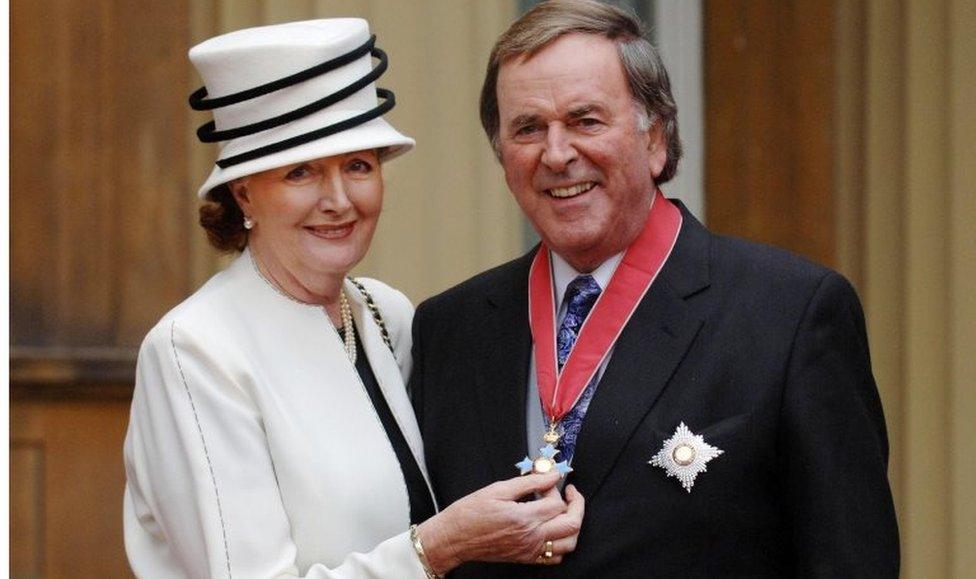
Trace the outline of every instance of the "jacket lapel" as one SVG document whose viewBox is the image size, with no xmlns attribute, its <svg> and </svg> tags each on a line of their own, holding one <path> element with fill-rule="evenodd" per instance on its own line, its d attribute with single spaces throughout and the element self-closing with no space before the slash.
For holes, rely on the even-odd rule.
<svg viewBox="0 0 976 579">
<path fill-rule="evenodd" d="M 588 498 L 595 494 L 634 432 L 659 397 L 696 336 L 703 322 L 703 316 L 689 303 L 688 298 L 708 287 L 708 233 L 680 203 L 684 220 L 677 244 L 659 277 L 653 284 L 616 342 L 613 353 L 588 410 L 580 432 L 569 482 L 573 482 Z"/>
<path fill-rule="evenodd" d="M 405 388 L 402 374 L 394 356 L 382 337 L 381 331 L 367 307 L 361 292 L 348 279 L 343 284 L 350 301 L 351 311 L 370 365 L 382 393 L 417 463 L 426 482 L 430 486 L 419 428 Z"/>
<path fill-rule="evenodd" d="M 515 262 L 508 278 L 488 294 L 484 306 L 485 336 L 489 336 L 493 342 L 486 347 L 477 378 L 477 390 L 482 420 L 471 428 L 483 429 L 484 434 L 484 455 L 497 481 L 516 475 L 515 463 L 524 456 L 527 443 L 526 432 L 526 393 L 531 340 L 528 318 L 528 272 L 535 249 Z"/>
</svg>

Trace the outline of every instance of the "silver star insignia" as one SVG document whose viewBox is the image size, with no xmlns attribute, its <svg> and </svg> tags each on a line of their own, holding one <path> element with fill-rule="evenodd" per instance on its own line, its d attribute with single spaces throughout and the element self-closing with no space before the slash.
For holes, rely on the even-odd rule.
<svg viewBox="0 0 976 579">
<path fill-rule="evenodd" d="M 699 474 L 707 470 L 706 466 L 708 462 L 722 454 L 724 451 L 706 443 L 701 435 L 694 435 L 682 421 L 672 436 L 664 442 L 663 446 L 652 458 L 648 463 L 665 469 L 668 477 L 675 477 L 679 480 L 686 491 L 690 493 L 696 478 Z"/>
<path fill-rule="evenodd" d="M 518 462 L 515 466 L 520 469 L 520 473 L 524 475 L 531 472 L 542 473 L 551 472 L 554 468 L 562 477 L 574 470 L 564 461 L 557 462 L 554 457 L 559 452 L 552 444 L 548 444 L 540 449 L 540 457 L 533 460 L 527 455 L 522 461 Z"/>
</svg>

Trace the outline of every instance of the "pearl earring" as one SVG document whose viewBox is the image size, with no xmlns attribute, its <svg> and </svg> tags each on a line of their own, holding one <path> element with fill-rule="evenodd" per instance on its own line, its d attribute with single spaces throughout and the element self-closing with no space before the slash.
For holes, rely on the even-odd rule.
<svg viewBox="0 0 976 579">
<path fill-rule="evenodd" d="M 243 221 L 243 225 L 246 230 L 250 230 L 254 227 L 254 222 L 250 217 L 246 216 L 245 216 Z"/>
</svg>

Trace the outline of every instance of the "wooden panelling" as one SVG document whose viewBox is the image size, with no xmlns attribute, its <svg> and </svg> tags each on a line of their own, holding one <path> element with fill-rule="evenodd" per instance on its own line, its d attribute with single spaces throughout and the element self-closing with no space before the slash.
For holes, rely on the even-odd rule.
<svg viewBox="0 0 976 579">
<path fill-rule="evenodd" d="M 127 422 L 129 401 L 124 399 L 115 401 L 14 400 L 11 405 L 11 534 L 12 574 L 28 577 L 131 577 L 125 557 L 121 522 L 124 473 L 121 458 L 121 443 Z"/>
<path fill-rule="evenodd" d="M 10 7 L 11 152 L 10 201 L 11 414 L 10 419 L 11 576 L 18 577 L 130 577 L 124 553 L 121 515 L 124 478 L 121 451 L 132 385 L 136 347 L 152 324 L 198 285 L 203 237 L 193 215 L 196 203 L 186 96 L 194 85 L 186 59 L 191 33 L 188 0 L 13 0 Z"/>
<path fill-rule="evenodd" d="M 189 184 L 185 124 L 189 73 L 185 55 L 189 42 L 188 9 L 184 2 L 49 0 L 15 0 L 11 5 L 11 341 L 16 346 L 47 347 L 135 346 L 158 317 L 193 289 L 187 266 L 191 240 L 200 236 L 185 207 L 196 202 Z"/>
<path fill-rule="evenodd" d="M 973 290 L 976 285 L 976 198 L 973 193 L 976 182 L 976 141 L 972 138 L 976 131 L 976 111 L 972 108 L 976 100 L 976 78 L 972 73 L 976 52 L 976 2 L 947 2 L 948 68 L 947 107 L 949 115 L 946 155 L 950 169 L 949 186 L 951 190 L 947 236 L 950 258 L 948 293 L 952 307 L 948 316 L 948 332 L 951 345 L 948 373 L 951 378 L 948 419 L 952 437 L 946 442 L 952 450 L 953 463 L 950 469 L 951 494 L 947 499 L 951 506 L 950 571 L 955 578 L 964 578 L 976 568 L 976 502 L 971 494 L 976 484 L 976 408 L 976 354 L 976 297 Z"/>
<path fill-rule="evenodd" d="M 11 439 L 10 444 L 9 464 L 10 472 L 10 535 L 12 539 L 10 545 L 10 576 L 17 578 L 40 577 L 43 569 L 44 553 L 44 452 L 45 448 L 41 440 L 19 439 Z"/>
<path fill-rule="evenodd" d="M 828 266 L 834 263 L 832 108 L 834 3 L 799 0 L 757 0 L 748 2 L 709 2 L 705 4 L 706 189 L 708 222 L 711 229 L 772 243 L 801 253 Z"/>
<path fill-rule="evenodd" d="M 80 398 L 101 399 L 130 399 L 132 394 L 132 383 L 135 372 L 135 353 L 133 349 L 123 348 L 44 348 L 14 347 L 11 352 L 10 369 L 10 396 L 11 400 Z"/>
<path fill-rule="evenodd" d="M 973 354 L 976 302 L 972 289 L 976 282 L 976 208 L 973 134 L 976 129 L 976 78 L 971 72 L 975 51 L 976 3 L 947 0 L 881 0 L 833 2 L 710 2 L 707 17 L 709 209 L 712 226 L 795 248 L 815 257 L 822 251 L 829 257 L 831 236 L 837 265 L 857 283 L 865 308 L 873 366 L 887 420 L 890 448 L 889 473 L 900 523 L 902 575 L 907 578 L 970 578 L 976 559 L 976 503 L 970 499 L 976 476 L 974 410 L 976 406 L 976 358 Z M 833 219 L 810 211 L 819 202 L 836 210 Z M 797 217 L 825 227 L 804 231 Z M 823 148 L 830 145 L 835 166 L 827 166 Z M 753 196 L 757 183 L 771 186 Z M 821 86 L 832 77 L 836 86 Z M 832 55 L 824 46 L 835 42 Z"/>
<path fill-rule="evenodd" d="M 58 323 L 55 309 L 57 284 L 54 280 L 58 263 L 55 240 L 60 234 L 56 231 L 57 207 L 55 201 L 57 168 L 54 162 L 55 136 L 59 131 L 55 116 L 57 92 L 50 66 L 56 59 L 56 43 L 51 41 L 53 34 L 42 34 L 38 25 L 43 19 L 44 10 L 53 10 L 53 2 L 16 0 L 10 4 L 10 200 L 10 339 L 12 343 L 43 345 L 53 340 L 53 330 Z"/>
<path fill-rule="evenodd" d="M 864 82 L 866 45 L 866 10 L 863 2 L 838 2 L 835 17 L 835 86 L 833 91 L 835 99 L 833 126 L 835 130 L 834 147 L 835 193 L 834 197 L 836 234 L 835 247 L 835 267 L 857 287 L 864 288 L 864 249 L 865 231 L 862 225 L 865 217 L 865 116 L 864 103 L 867 90 Z"/>
<path fill-rule="evenodd" d="M 116 144 L 111 165 L 128 169 L 117 173 L 116 194 L 117 227 L 113 241 L 115 272 L 115 346 L 136 345 L 161 315 L 195 289 L 188 270 L 190 240 L 202 240 L 202 232 L 194 221 L 186 219 L 187 206 L 196 206 L 195 186 L 189 183 L 185 143 L 194 137 L 184 130 L 183 120 L 189 113 L 186 102 L 188 73 L 186 62 L 188 39 L 187 8 L 184 1 L 155 2 L 148 0 L 135 4 L 116 0 L 126 15 L 117 25 L 128 33 L 118 35 L 118 61 L 122 71 L 114 81 L 112 94 L 128 96 L 119 100 L 114 136 Z"/>
</svg>

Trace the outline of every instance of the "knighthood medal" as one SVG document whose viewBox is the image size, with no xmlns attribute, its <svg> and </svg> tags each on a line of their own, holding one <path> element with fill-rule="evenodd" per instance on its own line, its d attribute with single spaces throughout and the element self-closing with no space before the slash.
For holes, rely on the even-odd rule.
<svg viewBox="0 0 976 579">
<path fill-rule="evenodd" d="M 560 437 L 555 428 L 555 423 L 551 422 L 549 428 L 543 437 L 544 446 L 539 449 L 539 456 L 533 459 L 526 456 L 523 460 L 516 464 L 522 475 L 530 473 L 543 474 L 556 470 L 562 477 L 572 471 L 567 462 L 557 460 L 556 456 L 560 451 L 555 446 Z"/>
<path fill-rule="evenodd" d="M 677 240 L 682 221 L 680 210 L 656 190 L 648 217 L 641 232 L 625 253 L 606 288 L 600 295 L 579 331 L 578 336 L 562 369 L 558 369 L 556 341 L 556 307 L 554 302 L 550 253 L 546 245 L 542 244 L 536 254 L 529 271 L 529 317 L 536 367 L 536 379 L 542 408 L 548 424 L 538 456 L 534 458 L 527 456 L 515 465 L 522 474 L 557 471 L 564 476 L 573 470 L 567 462 L 559 460 L 557 425 L 574 406 L 612 348 L 627 322 L 666 262 Z"/>
<path fill-rule="evenodd" d="M 668 477 L 676 477 L 686 491 L 690 493 L 698 476 L 707 470 L 706 464 L 725 452 L 704 441 L 703 436 L 694 434 L 682 421 L 672 436 L 664 442 L 662 448 L 647 462 L 651 465 L 663 468 L 666 472 Z"/>
</svg>

